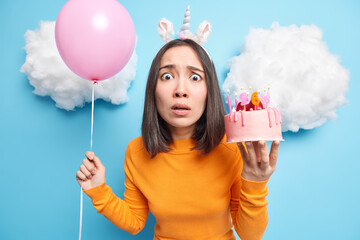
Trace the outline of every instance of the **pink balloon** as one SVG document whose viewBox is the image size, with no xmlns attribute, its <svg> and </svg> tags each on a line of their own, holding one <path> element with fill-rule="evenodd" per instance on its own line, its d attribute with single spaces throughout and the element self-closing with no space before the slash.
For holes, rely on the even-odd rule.
<svg viewBox="0 0 360 240">
<path fill-rule="evenodd" d="M 56 22 L 55 31 L 55 37 L 58 50 L 63 60 L 70 69 L 79 76 L 88 80 L 103 80 L 111 77 L 120 71 L 126 65 L 130 58 L 134 49 L 136 36 L 133 22 L 128 12 L 120 3 L 115 0 L 70 0 L 64 5 L 59 14 Z"/>
</svg>

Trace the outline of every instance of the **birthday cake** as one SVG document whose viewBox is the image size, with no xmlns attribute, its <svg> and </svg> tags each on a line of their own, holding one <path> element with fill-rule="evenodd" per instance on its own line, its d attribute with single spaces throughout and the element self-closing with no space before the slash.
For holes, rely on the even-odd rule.
<svg viewBox="0 0 360 240">
<path fill-rule="evenodd" d="M 280 112 L 275 108 L 269 106 L 270 98 L 270 94 L 268 90 L 267 95 L 262 96 L 257 92 L 253 92 L 250 101 L 248 97 L 249 93 L 242 93 L 239 97 L 239 103 L 236 98 L 235 103 L 236 107 L 232 109 L 230 99 L 228 94 L 229 114 L 224 116 L 225 124 L 225 129 L 227 138 L 227 142 L 240 142 L 247 141 L 270 140 L 268 141 L 278 140 L 283 141 L 281 127 L 282 120 Z"/>
</svg>

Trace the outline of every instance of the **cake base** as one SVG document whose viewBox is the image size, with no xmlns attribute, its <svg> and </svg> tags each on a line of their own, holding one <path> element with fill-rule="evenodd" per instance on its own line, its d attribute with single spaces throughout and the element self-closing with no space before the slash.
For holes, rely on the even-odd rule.
<svg viewBox="0 0 360 240">
<path fill-rule="evenodd" d="M 233 112 L 230 114 L 224 116 L 225 124 L 225 129 L 228 143 L 233 142 L 256 141 L 263 140 L 268 141 L 272 141 L 276 140 L 283 141 L 281 127 L 281 123 L 282 121 L 281 116 L 278 110 L 274 108 L 269 107 L 261 110 L 251 111 L 243 111 Z"/>
</svg>

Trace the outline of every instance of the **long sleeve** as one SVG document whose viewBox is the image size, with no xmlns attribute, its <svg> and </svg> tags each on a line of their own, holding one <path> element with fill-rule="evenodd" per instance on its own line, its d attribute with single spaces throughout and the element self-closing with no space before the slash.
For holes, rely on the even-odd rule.
<svg viewBox="0 0 360 240">
<path fill-rule="evenodd" d="M 149 209 L 147 200 L 134 183 L 130 172 L 127 165 L 127 161 L 129 161 L 130 156 L 127 148 L 125 156 L 125 187 L 124 200 L 121 199 L 114 194 L 109 186 L 104 183 L 101 185 L 84 191 L 92 200 L 93 205 L 99 213 L 103 215 L 115 225 L 120 228 L 132 234 L 137 234 L 144 228 L 148 215 Z"/>
<path fill-rule="evenodd" d="M 130 142 L 126 151 L 124 164 L 125 176 L 125 187 L 124 200 L 116 197 L 105 183 L 86 192 L 92 199 L 95 208 L 118 227 L 136 235 L 144 226 L 150 210 L 157 221 L 154 228 L 154 239 L 160 240 L 171 239 L 226 240 L 235 239 L 233 227 L 242 240 L 254 240 L 261 239 L 265 231 L 268 219 L 266 206 L 267 202 L 265 198 L 267 194 L 266 182 L 254 182 L 246 180 L 241 177 L 242 167 L 242 161 L 239 149 L 236 143 L 226 144 L 225 139 L 207 155 L 201 154 L 200 150 L 192 150 L 195 142 L 191 139 L 177 140 L 170 146 L 172 150 L 167 153 L 159 153 L 152 159 L 144 148 L 142 138 L 138 137 Z"/>
<path fill-rule="evenodd" d="M 254 240 L 261 239 L 265 232 L 268 222 L 267 203 L 266 196 L 268 195 L 268 191 L 267 184 L 268 180 L 258 182 L 247 180 L 241 177 L 242 167 L 239 172 L 238 176 L 233 185 L 231 191 L 232 195 L 231 200 L 231 214 L 233 221 L 234 228 L 237 233 L 242 240 Z"/>
</svg>

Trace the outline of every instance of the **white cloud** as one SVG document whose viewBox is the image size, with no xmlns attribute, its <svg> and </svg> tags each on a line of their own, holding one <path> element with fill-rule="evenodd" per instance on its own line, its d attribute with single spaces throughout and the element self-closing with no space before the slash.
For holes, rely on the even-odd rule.
<svg viewBox="0 0 360 240">
<path fill-rule="evenodd" d="M 283 131 L 297 131 L 301 128 L 310 129 L 320 126 L 329 119 L 337 118 L 336 109 L 347 102 L 345 95 L 348 89 L 349 73 L 339 62 L 339 57 L 330 53 L 326 44 L 322 39 L 322 32 L 316 25 L 303 25 L 299 27 L 293 25 L 284 27 L 275 22 L 271 25 L 270 29 L 251 29 L 239 56 L 230 59 L 230 71 L 222 86 L 222 90 L 226 93 L 227 88 L 231 90 L 232 100 L 235 91 L 240 92 L 240 87 L 246 88 L 250 85 L 256 90 L 270 85 L 271 100 L 270 105 L 279 109 L 283 118 Z"/>
<path fill-rule="evenodd" d="M 86 80 L 79 77 L 75 74 L 65 65 L 58 52 L 55 40 L 55 22 L 45 21 L 40 23 L 40 28 L 34 31 L 29 30 L 25 33 L 26 43 L 25 49 L 27 53 L 26 60 L 21 68 L 21 72 L 23 72 L 27 75 L 31 85 L 35 88 L 34 93 L 41 96 L 50 96 L 56 103 L 57 107 L 68 110 L 74 110 L 75 107 L 82 107 L 85 102 L 91 102 L 92 88 L 92 81 Z M 102 99 L 110 102 L 114 104 L 121 104 L 128 101 L 127 90 L 130 86 L 131 81 L 135 78 L 137 61 L 137 53 L 134 51 L 127 65 L 116 75 L 106 80 L 99 81 L 95 89 L 95 99 Z"/>
</svg>

